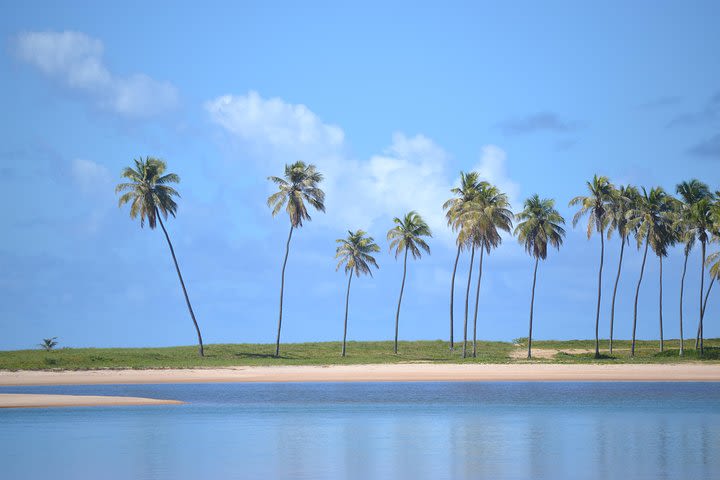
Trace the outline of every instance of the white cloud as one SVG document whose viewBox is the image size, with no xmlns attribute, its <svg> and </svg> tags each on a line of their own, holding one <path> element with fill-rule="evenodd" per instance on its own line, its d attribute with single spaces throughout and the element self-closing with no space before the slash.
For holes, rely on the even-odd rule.
<svg viewBox="0 0 720 480">
<path fill-rule="evenodd" d="M 137 74 L 126 77 L 113 75 L 104 64 L 102 59 L 104 47 L 101 41 L 79 32 L 66 31 L 61 33 L 55 32 L 28 32 L 19 34 L 15 39 L 15 52 L 19 59 L 37 68 L 46 75 L 60 80 L 69 88 L 81 91 L 93 98 L 100 107 L 124 115 L 134 117 L 152 116 L 174 108 L 178 105 L 178 91 L 172 84 L 155 80 L 143 74 Z"/>
<path fill-rule="evenodd" d="M 499 189 L 507 194 L 512 206 L 518 211 L 521 207 L 519 197 L 520 189 L 518 184 L 514 182 L 509 178 L 506 170 L 507 158 L 506 152 L 501 148 L 494 145 L 484 145 L 481 150 L 480 162 L 472 169 L 478 172 L 481 178 L 497 186 Z"/>
<path fill-rule="evenodd" d="M 435 235 L 447 245 L 453 245 L 453 235 L 446 225 L 442 205 L 449 196 L 454 180 L 448 172 L 449 155 L 438 145 L 424 135 L 408 136 L 399 132 L 394 134 L 388 147 L 366 160 L 352 159 L 345 153 L 344 132 L 340 127 L 324 123 L 319 117 L 305 106 L 289 104 L 278 98 L 264 100 L 258 93 L 250 91 L 247 95 L 235 96 L 226 95 L 206 102 L 204 106 L 211 119 L 256 154 L 258 158 L 268 169 L 268 174 L 279 170 L 286 163 L 300 159 L 316 164 L 325 177 L 323 184 L 327 199 L 327 214 L 312 216 L 317 223 L 340 229 L 357 228 L 371 230 L 388 229 L 392 218 L 416 209 L 426 220 Z M 486 179 L 505 189 L 511 198 L 517 197 L 518 186 L 508 178 L 505 170 L 506 154 L 498 147 L 490 145 L 483 148 L 478 169 Z"/>
</svg>

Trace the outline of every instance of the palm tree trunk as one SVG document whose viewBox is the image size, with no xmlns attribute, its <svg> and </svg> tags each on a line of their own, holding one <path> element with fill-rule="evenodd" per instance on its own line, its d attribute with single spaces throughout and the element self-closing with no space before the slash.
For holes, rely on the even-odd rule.
<svg viewBox="0 0 720 480">
<path fill-rule="evenodd" d="M 399 321 L 399 317 L 401 304 L 406 276 L 406 272 L 407 260 L 408 249 L 406 247 L 404 257 L 403 274 L 400 293 L 399 297 L 397 310 L 396 315 L 395 332 L 394 353 L 397 354 L 398 352 L 398 341 Z"/>
<path fill-rule="evenodd" d="M 484 245 L 481 245 L 481 250 L 479 264 L 479 269 L 477 285 L 476 292 L 475 305 L 473 327 L 473 358 L 476 358 L 477 352 L 476 344 L 477 322 L 478 307 L 479 301 L 479 297 L 482 275 L 483 262 L 484 250 L 485 250 Z"/>
<path fill-rule="evenodd" d="M 639 293 L 644 271 L 649 243 L 646 237 L 643 259 L 641 266 L 640 276 L 637 285 L 635 298 L 634 305 L 634 311 L 633 328 L 632 335 L 631 354 L 634 358 L 636 339 L 637 312 L 637 307 L 638 303 Z"/>
<path fill-rule="evenodd" d="M 613 352 L 613 340 L 614 318 L 616 296 L 619 280 L 621 274 L 621 270 L 624 251 L 625 239 L 624 237 L 621 237 L 621 249 L 620 253 L 618 269 L 614 286 L 611 308 L 610 333 L 609 342 L 609 352 L 611 356 Z"/>
<path fill-rule="evenodd" d="M 170 249 L 174 263 L 181 285 L 189 312 L 196 330 L 199 344 L 199 355 L 204 358 L 204 348 L 201 333 L 192 308 L 186 288 L 183 280 L 172 244 L 167 231 L 162 221 L 162 217 L 156 208 L 156 218 L 158 219 Z"/>
<path fill-rule="evenodd" d="M 469 297 L 471 282 L 473 262 L 474 260 L 474 252 L 475 248 L 474 245 L 471 248 L 471 258 L 467 284 L 465 305 L 464 326 L 463 349 L 463 358 L 466 358 L 467 334 L 468 315 L 469 301 Z"/>
<path fill-rule="evenodd" d="M 530 311 L 529 329 L 528 344 L 528 359 L 531 359 L 532 337 L 533 316 L 534 308 L 534 298 L 536 282 L 536 278 L 539 260 L 539 257 L 536 256 L 536 260 L 534 269 L 532 289 Z"/>
<path fill-rule="evenodd" d="M 702 310 L 700 324 L 700 352 L 701 356 L 704 353 L 703 348 L 704 347 L 703 342 L 703 325 L 704 317 L 706 310 L 708 298 L 715 279 L 715 277 L 712 277 L 706 293 L 704 302 L 702 306 Z"/>
<path fill-rule="evenodd" d="M 705 264 L 706 246 L 704 241 L 701 241 L 702 262 L 701 265 L 700 300 L 700 320 L 698 324 L 698 330 L 695 345 L 696 351 L 700 345 L 701 355 L 702 353 L 702 347 L 701 343 L 702 337 L 702 318 L 704 313 L 703 304 L 704 277 Z"/>
<path fill-rule="evenodd" d="M 347 286 L 346 301 L 345 315 L 344 324 L 344 330 L 342 348 L 342 357 L 345 357 L 346 351 L 347 322 L 348 318 L 349 297 L 351 282 L 352 277 L 354 269 L 351 268 Z"/>
<path fill-rule="evenodd" d="M 289 251 L 289 247 L 294 227 L 291 223 L 291 227 L 286 245 L 286 251 L 283 264 L 281 276 L 280 302 L 279 305 L 279 317 L 277 335 L 276 344 L 275 357 L 279 357 L 280 339 L 282 321 L 283 307 L 284 281 L 284 277 Z"/>
<path fill-rule="evenodd" d="M 595 337 L 595 359 L 600 358 L 599 347 L 599 318 L 601 299 L 602 275 L 604 256 L 604 238 L 603 231 L 601 228 L 600 232 L 601 246 L 601 252 L 599 272 L 598 281 L 598 296 L 596 314 Z"/>
<path fill-rule="evenodd" d="M 458 245 L 457 253 L 454 265 L 451 282 L 450 303 L 450 350 L 453 351 L 454 349 L 454 291 L 456 272 L 460 254 L 461 252 L 461 247 L 462 246 Z"/>
<path fill-rule="evenodd" d="M 662 306 L 662 295 L 663 291 L 662 286 L 662 257 L 660 254 L 659 259 L 660 266 L 659 267 L 659 278 L 660 282 L 659 287 L 659 315 L 660 337 L 660 352 L 664 351 L 663 325 Z"/>
<path fill-rule="evenodd" d="M 683 302 L 684 282 L 689 254 L 689 250 L 685 250 L 685 255 L 683 271 L 681 279 L 680 290 L 680 309 L 679 313 L 680 327 L 680 348 L 679 355 L 682 356 L 684 355 L 684 349 L 683 326 Z"/>
</svg>

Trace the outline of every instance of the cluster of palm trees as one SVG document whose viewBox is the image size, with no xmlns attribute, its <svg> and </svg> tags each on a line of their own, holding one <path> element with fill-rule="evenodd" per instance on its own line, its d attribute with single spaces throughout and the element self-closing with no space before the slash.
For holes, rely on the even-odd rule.
<svg viewBox="0 0 720 480">
<path fill-rule="evenodd" d="M 587 185 L 588 195 L 573 198 L 568 205 L 580 207 L 573 219 L 574 227 L 586 214 L 588 218 L 587 235 L 599 233 L 601 245 L 595 325 L 595 357 L 600 358 L 599 331 L 605 239 L 617 232 L 621 245 L 611 307 L 609 349 L 612 355 L 615 302 L 625 247 L 633 236 L 639 249 L 644 246 L 643 259 L 635 295 L 631 356 L 635 353 L 638 299 L 649 247 L 657 255 L 660 266 L 660 350 L 664 349 L 662 317 L 662 261 L 674 244 L 683 244 L 685 257 L 680 290 L 680 355 L 684 354 L 683 323 L 683 291 L 688 258 L 694 245 L 699 241 L 702 256 L 699 315 L 696 349 L 703 353 L 703 320 L 709 294 L 715 279 L 720 278 L 720 251 L 706 257 L 707 244 L 720 238 L 720 192 L 711 192 L 707 185 L 695 179 L 677 185 L 677 199 L 659 187 L 641 191 L 633 186 L 614 186 L 607 177 L 595 176 Z M 534 259 L 528 338 L 528 358 L 532 357 L 532 334 L 535 290 L 539 260 L 547 259 L 548 245 L 559 250 L 565 236 L 564 219 L 555 208 L 554 199 L 542 199 L 536 193 L 527 199 L 521 212 L 513 214 L 507 195 L 474 172 L 461 173 L 459 186 L 450 190 L 454 197 L 443 204 L 448 225 L 456 234 L 457 253 L 455 258 L 450 289 L 450 350 L 454 349 L 454 315 L 455 279 L 461 254 L 470 251 L 470 264 L 465 294 L 462 357 L 468 357 L 468 327 L 470 299 L 475 255 L 479 252 L 473 316 L 472 356 L 477 357 L 477 321 L 484 257 L 503 244 L 503 234 L 516 237 Z M 159 222 L 167 241 L 198 338 L 200 356 L 204 355 L 202 338 L 169 236 L 162 219 L 176 214 L 178 192 L 168 184 L 179 183 L 179 176 L 167 172 L 163 160 L 147 157 L 134 160 L 134 166 L 123 170 L 122 175 L 127 181 L 116 186 L 116 193 L 123 193 L 119 200 L 119 206 L 130 203 L 130 216 L 153 229 Z M 286 268 L 293 231 L 312 219 L 307 206 L 325 212 L 325 195 L 319 185 L 324 178 L 314 165 L 299 161 L 286 166 L 282 177 L 268 177 L 278 188 L 266 201 L 274 216 L 285 210 L 291 222 L 282 267 L 275 356 L 279 356 Z M 403 273 L 395 319 L 394 353 L 398 352 L 399 319 L 407 271 L 408 252 L 416 260 L 424 253 L 431 254 L 425 238 L 432 237 L 431 229 L 417 212 L 412 211 L 393 220 L 394 226 L 386 233 L 390 251 L 397 257 L 403 254 Z M 337 241 L 336 258 L 348 277 L 345 307 L 344 329 L 341 355 L 345 357 L 350 289 L 353 275 L 372 274 L 372 267 L 379 268 L 373 254 L 381 250 L 373 238 L 361 229 Z M 709 268 L 710 282 L 706 291 L 704 285 L 706 264 Z"/>
</svg>

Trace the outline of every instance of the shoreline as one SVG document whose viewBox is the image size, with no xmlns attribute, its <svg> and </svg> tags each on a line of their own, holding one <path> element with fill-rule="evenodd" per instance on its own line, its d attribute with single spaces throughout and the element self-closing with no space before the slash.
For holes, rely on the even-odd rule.
<svg viewBox="0 0 720 480">
<path fill-rule="evenodd" d="M 76 395 L 32 394 L 0 393 L 0 409 L 7 408 L 34 408 L 69 407 L 108 406 L 134 406 L 182 404 L 183 402 L 172 400 L 156 399 L 136 397 L 104 396 Z"/>
<path fill-rule="evenodd" d="M 635 364 L 631 365 L 561 364 L 428 364 L 406 363 L 400 364 L 338 365 L 318 366 L 265 366 L 180 369 L 115 370 L 49 371 L 0 371 L 0 386 L 85 385 L 120 384 L 211 383 L 267 383 L 312 382 L 459 382 L 543 381 L 594 382 L 600 381 L 621 382 L 720 382 L 720 364 Z"/>
</svg>

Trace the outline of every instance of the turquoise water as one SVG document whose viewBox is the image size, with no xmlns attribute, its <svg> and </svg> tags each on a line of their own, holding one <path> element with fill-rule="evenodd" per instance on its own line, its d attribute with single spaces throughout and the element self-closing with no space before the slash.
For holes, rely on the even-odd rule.
<svg viewBox="0 0 720 480">
<path fill-rule="evenodd" d="M 90 479 L 339 478 L 368 479 L 477 478 L 500 479 L 553 478 L 720 479 L 720 384 L 710 383 L 398 383 L 316 384 L 210 384 L 43 387 L 1 387 L 0 392 L 127 395 L 185 400 L 189 404 L 174 406 L 0 410 L 0 477 L 10 479 Z"/>
</svg>

